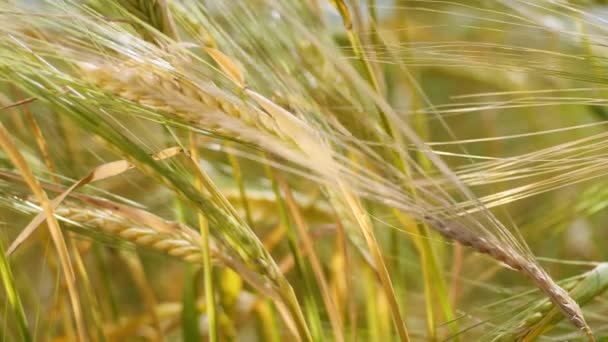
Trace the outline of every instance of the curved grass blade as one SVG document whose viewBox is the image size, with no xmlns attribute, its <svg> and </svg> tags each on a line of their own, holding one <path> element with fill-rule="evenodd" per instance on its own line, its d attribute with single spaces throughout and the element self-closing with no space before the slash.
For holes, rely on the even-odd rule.
<svg viewBox="0 0 608 342">
<path fill-rule="evenodd" d="M 12 315 L 18 326 L 23 341 L 28 342 L 33 341 L 29 329 L 29 325 L 27 321 L 21 300 L 17 291 L 12 273 L 11 267 L 6 257 L 4 250 L 4 243 L 0 240 L 0 274 L 8 299 L 8 303 L 10 306 L 12 311 Z"/>
</svg>

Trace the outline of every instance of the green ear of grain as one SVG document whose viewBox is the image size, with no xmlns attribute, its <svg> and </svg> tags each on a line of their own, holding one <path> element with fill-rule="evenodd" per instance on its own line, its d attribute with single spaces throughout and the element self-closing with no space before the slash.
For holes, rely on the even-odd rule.
<svg viewBox="0 0 608 342">
<path fill-rule="evenodd" d="M 4 244 L 0 239 L 0 274 L 6 293 L 8 299 L 8 303 L 12 311 L 11 315 L 17 324 L 23 341 L 30 342 L 32 339 L 29 329 L 27 320 L 20 297 L 15 285 L 10 265 L 6 257 Z"/>
</svg>

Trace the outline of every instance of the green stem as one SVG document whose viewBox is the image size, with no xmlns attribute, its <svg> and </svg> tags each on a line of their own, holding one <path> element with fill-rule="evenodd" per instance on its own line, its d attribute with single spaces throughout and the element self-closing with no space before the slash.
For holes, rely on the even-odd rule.
<svg viewBox="0 0 608 342">
<path fill-rule="evenodd" d="M 8 302 L 13 313 L 13 317 L 17 322 L 21 336 L 23 341 L 30 342 L 32 338 L 29 331 L 28 324 L 24 311 L 20 297 L 16 289 L 13 276 L 10 265 L 6 257 L 3 241 L 0 241 L 0 275 L 8 298 Z"/>
</svg>

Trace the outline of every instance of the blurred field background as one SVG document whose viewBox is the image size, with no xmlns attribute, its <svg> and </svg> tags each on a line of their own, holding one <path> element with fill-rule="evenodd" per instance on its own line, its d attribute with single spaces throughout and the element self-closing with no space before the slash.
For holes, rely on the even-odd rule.
<svg viewBox="0 0 608 342">
<path fill-rule="evenodd" d="M 23 1 L 0 0 L 0 238 L 4 252 L 0 262 L 0 335 L 3 341 L 310 341 L 581 341 L 589 339 L 552 302 L 540 284 L 483 248 L 483 241 L 541 268 L 579 304 L 596 339 L 608 340 L 606 289 L 608 285 L 607 212 L 608 129 L 607 85 L 608 7 L 603 1 L 532 0 L 461 1 L 401 0 L 250 0 L 228 1 L 149 0 Z M 446 226 L 463 231 L 455 237 L 445 233 Z M 64 199 L 52 201 L 74 184 Z"/>
</svg>

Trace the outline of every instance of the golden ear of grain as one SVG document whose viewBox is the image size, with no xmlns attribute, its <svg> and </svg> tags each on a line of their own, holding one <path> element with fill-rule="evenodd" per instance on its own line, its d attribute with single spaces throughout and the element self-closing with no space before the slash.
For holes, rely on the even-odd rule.
<svg viewBox="0 0 608 342">
<path fill-rule="evenodd" d="M 100 180 L 112 177 L 120 174 L 134 167 L 131 164 L 125 160 L 120 160 L 111 162 L 101 165 L 94 169 L 86 176 L 78 181 L 50 202 L 51 208 L 54 209 L 71 193 L 75 190 L 87 184 Z M 12 243 L 7 252 L 8 255 L 12 254 L 35 230 L 43 221 L 45 216 L 43 211 L 41 212 L 29 223 Z M 160 160 L 172 157 L 180 153 L 181 149 L 176 147 L 172 147 L 161 151 L 154 155 L 153 154 L 153 159 Z"/>
<path fill-rule="evenodd" d="M 164 71 L 156 70 L 144 64 L 135 62 L 128 65 L 126 63 L 115 65 L 84 63 L 79 64 L 84 75 L 93 83 L 105 90 L 142 105 L 165 112 L 189 123 L 205 129 L 231 135 L 253 143 L 263 142 L 277 150 L 287 148 L 289 154 L 297 150 L 305 153 L 305 158 L 320 157 L 320 146 L 305 127 L 295 122 L 296 118 L 290 113 L 259 94 L 245 88 L 245 92 L 258 104 L 259 108 L 245 104 L 242 100 L 225 93 L 210 82 L 203 84 L 195 84 Z M 270 144 L 265 141 L 277 139 L 276 144 Z M 240 76 L 234 75 L 237 82 Z M 317 168 L 325 165 L 321 163 Z"/>
<path fill-rule="evenodd" d="M 217 49 L 210 47 L 206 47 L 205 50 L 220 67 L 230 78 L 234 82 L 240 87 L 244 87 L 245 83 L 245 80 L 242 72 L 235 62 L 223 53 Z"/>
<path fill-rule="evenodd" d="M 193 230 L 174 222 L 174 226 L 181 228 L 170 231 L 157 229 L 151 226 L 142 226 L 122 217 L 115 215 L 112 211 L 103 209 L 93 209 L 78 207 L 72 205 L 68 205 L 56 209 L 55 213 L 61 217 L 82 225 L 86 227 L 94 229 L 111 236 L 119 237 L 136 245 L 147 248 L 182 259 L 187 262 L 196 263 L 202 262 L 202 257 L 198 234 Z M 211 255 L 214 256 L 218 254 L 218 250 L 215 244 L 211 244 Z"/>
</svg>

